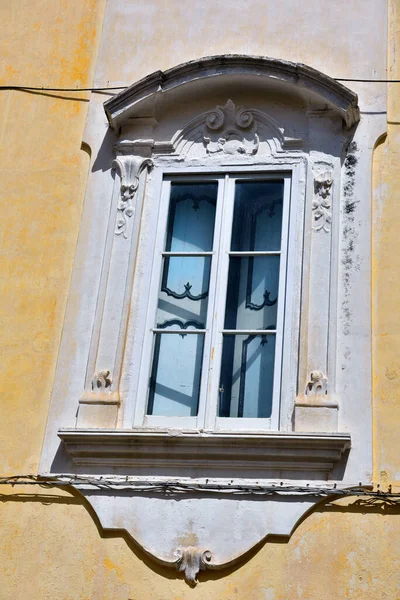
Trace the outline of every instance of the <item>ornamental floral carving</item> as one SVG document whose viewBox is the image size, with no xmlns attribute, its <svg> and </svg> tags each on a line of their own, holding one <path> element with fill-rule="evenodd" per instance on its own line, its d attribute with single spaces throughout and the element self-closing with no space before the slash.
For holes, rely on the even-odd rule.
<svg viewBox="0 0 400 600">
<path fill-rule="evenodd" d="M 128 220 L 132 218 L 135 212 L 135 196 L 139 186 L 139 178 L 141 173 L 145 168 L 150 169 L 153 163 L 150 159 L 145 159 L 142 157 L 130 156 L 116 158 L 113 163 L 113 167 L 119 171 L 121 179 L 120 198 L 117 207 L 117 215 L 115 233 L 118 236 L 122 235 L 126 240 L 127 236 Z"/>
<path fill-rule="evenodd" d="M 257 153 L 259 146 L 259 138 L 256 132 L 256 124 L 253 115 L 251 111 L 235 105 L 232 100 L 228 100 L 224 106 L 218 106 L 208 114 L 204 128 L 203 140 L 208 154 L 223 153 L 233 155 L 239 154 L 244 155 L 253 155 Z"/>
<path fill-rule="evenodd" d="M 314 198 L 312 207 L 314 223 L 313 228 L 316 231 L 324 230 L 325 232 L 329 233 L 331 229 L 332 216 L 331 207 L 331 194 L 333 181 L 331 173 L 325 172 L 315 177 L 314 182 Z"/>
<path fill-rule="evenodd" d="M 311 372 L 309 381 L 307 384 L 305 394 L 311 396 L 327 395 L 327 388 L 328 382 L 327 378 L 322 371 L 316 370 Z"/>
<path fill-rule="evenodd" d="M 208 550 L 201 549 L 194 547 L 186 547 L 184 548 L 179 548 L 176 552 L 177 557 L 176 566 L 177 570 L 184 573 L 185 580 L 192 586 L 196 586 L 198 582 L 196 578 L 200 570 L 205 570 L 210 567 L 212 556 L 211 552 Z"/>
</svg>

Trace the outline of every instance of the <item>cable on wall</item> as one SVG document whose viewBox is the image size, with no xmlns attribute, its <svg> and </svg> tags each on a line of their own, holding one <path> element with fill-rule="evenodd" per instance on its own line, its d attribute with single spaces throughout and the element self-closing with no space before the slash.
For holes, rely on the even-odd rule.
<svg viewBox="0 0 400 600">
<path fill-rule="evenodd" d="M 215 482 L 193 483 L 171 480 L 146 481 L 127 477 L 119 477 L 110 478 L 98 476 L 94 477 L 67 474 L 51 477 L 43 477 L 35 475 L 16 475 L 0 477 L 0 485 L 18 486 L 23 485 L 37 485 L 43 488 L 65 487 L 72 486 L 77 488 L 88 487 L 103 490 L 127 490 L 145 493 L 151 492 L 160 494 L 173 495 L 191 492 L 198 492 L 239 495 L 258 495 L 269 496 L 296 495 L 326 497 L 335 496 L 335 499 L 353 496 L 366 498 L 368 503 L 382 501 L 392 504 L 400 504 L 400 492 L 396 493 L 392 492 L 392 486 L 389 484 L 387 491 L 381 490 L 379 484 L 374 491 L 363 485 L 346 488 L 340 488 L 335 484 L 327 487 L 306 485 L 307 486 L 287 485 L 282 483 L 274 485 L 238 484 L 231 482 L 219 484 Z"/>
<path fill-rule="evenodd" d="M 95 87 L 80 88 L 78 87 L 72 88 L 64 87 L 66 88 L 44 87 L 40 86 L 36 87 L 32 86 L 14 85 L 1 85 L 0 90 L 40 91 L 65 92 L 101 92 L 123 90 L 130 86 Z M 345 78 L 331 78 L 339 82 L 371 83 L 400 83 L 400 79 L 367 79 Z"/>
</svg>

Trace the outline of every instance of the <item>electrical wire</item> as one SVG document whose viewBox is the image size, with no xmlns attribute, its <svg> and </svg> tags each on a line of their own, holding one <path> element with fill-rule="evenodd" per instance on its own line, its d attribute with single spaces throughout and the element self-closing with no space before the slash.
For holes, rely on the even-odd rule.
<svg viewBox="0 0 400 600">
<path fill-rule="evenodd" d="M 282 483 L 274 485 L 244 484 L 207 482 L 199 483 L 170 480 L 146 481 L 127 477 L 113 478 L 65 474 L 52 477 L 44 477 L 33 475 L 17 475 L 0 477 L 0 485 L 38 485 L 43 488 L 64 487 L 73 486 L 77 488 L 88 487 L 100 490 L 130 490 L 134 492 L 167 494 L 177 494 L 197 492 L 239 495 L 257 495 L 270 496 L 295 495 L 324 497 L 335 496 L 335 498 L 352 496 L 365 497 L 373 501 L 381 500 L 400 504 L 400 493 L 393 493 L 390 485 L 387 491 L 380 490 L 378 485 L 375 491 L 361 485 L 348 488 L 338 488 L 335 483 L 331 487 L 286 485 Z"/>
<path fill-rule="evenodd" d="M 18 90 L 37 91 L 72 92 L 90 92 L 103 91 L 124 90 L 129 86 L 105 87 L 81 88 L 62 88 L 40 87 L 25 86 L 5 85 L 0 86 L 0 90 Z"/>
<path fill-rule="evenodd" d="M 15 90 L 38 91 L 65 92 L 98 92 L 121 90 L 123 90 L 130 86 L 95 87 L 81 88 L 64 88 L 42 87 L 10 85 L 1 85 L 0 90 Z M 400 83 L 400 79 L 366 79 L 344 78 L 331 78 L 339 82 L 371 83 Z"/>
</svg>

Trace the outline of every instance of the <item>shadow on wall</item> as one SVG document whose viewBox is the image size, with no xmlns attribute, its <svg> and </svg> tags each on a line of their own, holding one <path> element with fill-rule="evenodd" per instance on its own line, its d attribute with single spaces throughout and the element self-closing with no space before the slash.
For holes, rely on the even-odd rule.
<svg viewBox="0 0 400 600">
<path fill-rule="evenodd" d="M 40 493 L 28 493 L 0 494 L 0 502 L 4 504 L 8 502 L 25 504 L 30 503 L 38 503 L 44 506 L 50 506 L 56 504 L 63 505 L 82 506 L 90 515 L 98 531 L 99 538 L 104 539 L 122 538 L 136 557 L 155 573 L 170 580 L 182 579 L 182 575 L 177 571 L 158 563 L 145 552 L 124 529 L 107 530 L 102 527 L 95 512 L 83 496 L 76 490 L 68 488 L 67 492 L 71 495 L 51 494 L 46 492 Z M 324 499 L 301 518 L 293 529 L 292 534 L 300 527 L 303 522 L 312 512 L 321 513 L 375 514 L 386 515 L 400 515 L 400 503 L 386 498 L 379 499 L 375 497 L 358 499 L 350 504 L 345 505 L 337 504 L 330 499 Z M 248 562 L 257 554 L 259 550 L 267 544 L 287 544 L 290 540 L 290 536 L 269 535 L 249 551 L 234 565 L 225 567 L 219 571 L 209 570 L 199 573 L 199 578 L 203 581 L 213 581 L 228 576 Z M 27 526 L 31 527 L 32 523 L 26 520 Z M 262 497 L 256 499 L 262 501 Z"/>
</svg>

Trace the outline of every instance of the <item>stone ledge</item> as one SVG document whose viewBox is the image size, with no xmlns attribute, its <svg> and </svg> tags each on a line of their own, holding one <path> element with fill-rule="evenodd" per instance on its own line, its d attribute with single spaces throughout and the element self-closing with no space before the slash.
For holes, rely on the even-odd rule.
<svg viewBox="0 0 400 600">
<path fill-rule="evenodd" d="M 76 465 L 85 466 L 144 468 L 186 468 L 230 472 L 234 476 L 240 471 L 298 471 L 329 472 L 351 446 L 350 433 L 300 433 L 296 432 L 262 433 L 203 432 L 191 431 L 137 429 L 131 430 L 60 429 L 58 435 L 65 445 L 67 451 Z"/>
</svg>

